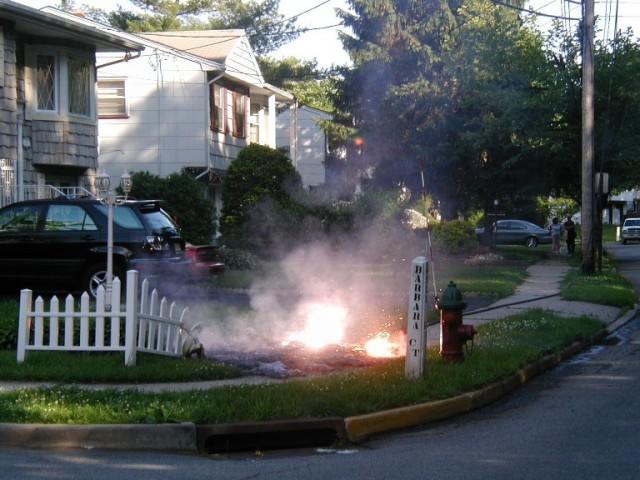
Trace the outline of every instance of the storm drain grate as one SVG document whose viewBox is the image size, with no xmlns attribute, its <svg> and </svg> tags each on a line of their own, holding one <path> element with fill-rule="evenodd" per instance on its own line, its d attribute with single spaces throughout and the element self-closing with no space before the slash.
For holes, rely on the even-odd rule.
<svg viewBox="0 0 640 480">
<path fill-rule="evenodd" d="M 224 454 L 255 451 L 318 447 L 329 447 L 345 443 L 346 437 L 343 419 L 320 419 L 318 420 L 311 420 L 276 422 L 266 422 L 213 425 L 203 425 L 197 427 L 198 448 L 201 453 L 210 454 Z"/>
</svg>

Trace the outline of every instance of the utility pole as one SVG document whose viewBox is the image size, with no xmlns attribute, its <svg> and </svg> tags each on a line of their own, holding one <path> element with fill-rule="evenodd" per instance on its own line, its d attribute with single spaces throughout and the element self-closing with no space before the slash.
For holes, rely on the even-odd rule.
<svg viewBox="0 0 640 480">
<path fill-rule="evenodd" d="M 593 138 L 594 128 L 594 0 L 584 0 L 582 63 L 582 198 L 581 213 L 582 235 L 582 273 L 595 273 L 594 224 L 594 142 Z"/>
</svg>

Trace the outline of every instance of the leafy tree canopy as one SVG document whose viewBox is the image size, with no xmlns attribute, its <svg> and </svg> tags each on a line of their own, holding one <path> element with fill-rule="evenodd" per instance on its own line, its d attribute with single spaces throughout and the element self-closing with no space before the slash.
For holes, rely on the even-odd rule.
<svg viewBox="0 0 640 480">
<path fill-rule="evenodd" d="M 240 151 L 237 157 L 225 172 L 222 179 L 222 197 L 223 207 L 220 228 L 225 244 L 234 247 L 254 247 L 265 244 L 270 236 L 269 221 L 277 207 L 287 203 L 292 195 L 301 188 L 301 178 L 288 157 L 281 151 L 257 144 L 251 144 Z"/>
<path fill-rule="evenodd" d="M 595 88 L 594 109 L 594 170 L 610 173 L 610 183 L 616 192 L 640 186 L 640 171 L 636 168 L 640 147 L 640 128 L 636 119 L 640 114 L 640 94 L 635 86 L 640 82 L 640 44 L 631 31 L 621 32 L 609 43 L 597 42 L 594 49 Z M 549 88 L 549 105 L 553 106 L 552 123 L 545 140 L 552 169 L 550 173 L 555 180 L 554 194 L 565 195 L 577 201 L 581 200 L 581 87 L 580 38 L 568 31 L 559 23 L 547 39 L 549 61 L 554 67 Z"/>
<path fill-rule="evenodd" d="M 277 60 L 266 57 L 259 58 L 260 67 L 264 77 L 267 82 L 284 89 L 294 95 L 299 104 L 311 107 L 333 115 L 333 120 L 319 122 L 319 126 L 328 135 L 330 151 L 334 149 L 340 144 L 344 142 L 355 133 L 354 128 L 349 128 L 344 125 L 346 115 L 338 109 L 339 103 L 341 80 L 335 73 L 318 68 L 316 61 L 304 61 L 293 57 Z"/>
</svg>

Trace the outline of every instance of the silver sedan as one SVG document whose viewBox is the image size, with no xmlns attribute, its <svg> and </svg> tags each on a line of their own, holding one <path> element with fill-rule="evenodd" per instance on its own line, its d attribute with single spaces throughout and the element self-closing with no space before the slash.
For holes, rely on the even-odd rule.
<svg viewBox="0 0 640 480">
<path fill-rule="evenodd" d="M 550 231 L 530 222 L 522 220 L 498 220 L 496 230 L 490 233 L 492 236 L 490 243 L 504 245 L 525 245 L 528 247 L 535 247 L 539 244 L 551 244 L 551 235 Z M 484 227 L 478 227 L 475 231 L 479 242 L 482 243 L 485 235 Z"/>
</svg>

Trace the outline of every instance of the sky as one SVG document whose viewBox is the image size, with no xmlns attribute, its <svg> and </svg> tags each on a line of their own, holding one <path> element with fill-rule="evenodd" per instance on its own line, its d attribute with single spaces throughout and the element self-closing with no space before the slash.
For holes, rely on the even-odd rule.
<svg viewBox="0 0 640 480">
<path fill-rule="evenodd" d="M 595 0 L 595 14 L 598 18 L 597 27 L 597 38 L 604 39 L 611 39 L 616 30 L 625 30 L 629 27 L 633 28 L 635 37 L 640 36 L 640 0 Z M 582 14 L 581 2 L 577 0 L 528 0 L 527 7 L 536 11 L 539 15 L 537 25 L 542 30 L 548 29 L 551 25 L 554 15 L 570 19 L 569 24 L 575 27 Z"/>
<path fill-rule="evenodd" d="M 334 13 L 336 8 L 348 9 L 346 0 L 280 0 L 280 11 L 287 18 L 298 15 L 298 22 L 300 26 L 313 29 L 304 34 L 297 40 L 275 52 L 272 56 L 278 59 L 291 56 L 306 60 L 316 60 L 321 68 L 328 68 L 334 65 L 349 64 L 349 58 L 338 39 L 338 32 L 342 27 L 334 26 L 340 22 Z M 618 11 L 618 29 L 625 29 L 629 26 L 633 27 L 636 37 L 640 35 L 640 0 L 619 0 L 617 5 L 611 0 L 595 0 L 595 14 L 603 19 L 615 17 L 616 7 Z M 529 0 L 527 6 L 544 15 L 555 15 L 579 19 L 582 13 L 579 0 Z M 115 9 L 118 4 L 126 8 L 132 7 L 127 0 L 77 0 L 78 4 L 95 5 L 108 10 Z M 35 8 L 58 4 L 60 0 L 14 0 Z M 604 31 L 599 34 L 600 38 L 611 38 L 616 23 L 612 20 L 598 24 Z M 552 17 L 539 16 L 538 25 L 541 29 L 549 28 Z M 570 25 L 576 25 L 574 20 Z"/>
</svg>

